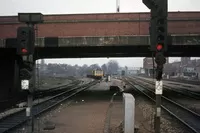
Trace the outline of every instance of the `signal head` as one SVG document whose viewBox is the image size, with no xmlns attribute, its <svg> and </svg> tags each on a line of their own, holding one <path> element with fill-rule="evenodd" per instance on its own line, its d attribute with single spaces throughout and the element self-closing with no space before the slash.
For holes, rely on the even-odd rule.
<svg viewBox="0 0 200 133">
<path fill-rule="evenodd" d="M 156 48 L 159 52 L 160 51 L 163 49 L 163 45 L 161 44 L 157 44 Z"/>
<path fill-rule="evenodd" d="M 35 40 L 34 32 L 34 28 L 28 27 L 19 27 L 17 31 L 17 39 L 18 43 L 17 48 L 17 54 L 20 55 L 29 55 L 34 53 L 34 38 Z"/>
<path fill-rule="evenodd" d="M 21 52 L 25 54 L 29 51 L 26 50 L 28 49 L 22 48 Z"/>
</svg>

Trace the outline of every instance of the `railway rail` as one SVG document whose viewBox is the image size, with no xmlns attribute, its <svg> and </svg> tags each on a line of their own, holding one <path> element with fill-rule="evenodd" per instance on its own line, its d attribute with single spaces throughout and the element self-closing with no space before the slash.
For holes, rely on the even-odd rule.
<svg viewBox="0 0 200 133">
<path fill-rule="evenodd" d="M 70 89 L 67 90 L 48 99 L 47 100 L 40 103 L 34 106 L 33 107 L 33 116 L 36 116 L 41 114 L 49 110 L 53 107 L 66 100 L 77 94 L 94 85 L 99 82 L 96 80 L 91 82 L 90 82 L 86 84 L 82 85 L 79 86 L 75 85 Z M 21 125 L 29 120 L 29 119 L 30 118 L 26 117 L 26 110 L 24 109 L 16 113 L 10 115 L 1 119 L 0 120 L 0 133 L 6 133 Z"/>
<path fill-rule="evenodd" d="M 185 83 L 195 85 L 200 85 L 200 81 L 196 80 L 191 80 L 183 79 L 175 78 L 171 78 L 169 79 L 165 78 L 162 80 L 169 81 L 180 83 Z M 145 78 L 149 78 L 151 77 L 145 76 L 140 76 Z"/>
<path fill-rule="evenodd" d="M 65 91 L 66 88 L 69 88 L 75 86 L 73 85 L 77 85 L 81 83 L 81 81 L 79 80 L 75 80 L 77 81 L 74 81 L 68 84 L 62 85 L 55 87 L 50 88 L 45 90 L 37 90 L 34 95 L 35 95 L 35 98 L 43 97 L 46 96 L 54 94 L 53 95 L 63 92 L 64 91 Z"/>
<path fill-rule="evenodd" d="M 62 85 L 55 87 L 50 88 L 45 90 L 36 90 L 33 95 L 34 95 L 34 100 L 39 98 L 43 98 L 47 96 L 50 96 L 58 94 L 65 91 L 66 88 L 69 88 L 75 86 L 73 85 L 77 85 L 81 83 L 81 81 L 79 80 L 75 80 L 77 81 L 74 81 L 68 84 Z M 7 111 L 7 110 L 15 108 L 16 106 L 18 107 L 20 103 L 25 103 L 27 101 L 26 96 L 25 98 L 20 100 L 16 102 L 16 104 L 9 107 L 3 108 L 5 107 L 1 106 L 1 108 L 0 113 L 3 112 Z M 8 101 L 3 101 L 6 102 L 10 102 Z M 3 104 L 0 104 L 0 105 L 1 105 Z M 1 103 L 3 102 L 0 102 Z"/>
<path fill-rule="evenodd" d="M 187 96 L 194 99 L 200 100 L 200 94 L 196 92 L 190 90 L 184 89 L 180 89 L 173 87 L 169 85 L 163 85 L 163 88 L 167 90 L 173 91 L 180 94 Z M 143 82 L 149 83 L 150 84 L 154 86 L 155 86 L 155 83 L 152 81 L 147 80 L 145 79 L 137 78 L 137 79 L 142 81 Z M 189 89 L 189 86 L 188 87 Z"/>
<path fill-rule="evenodd" d="M 167 81 L 172 81 L 180 83 L 184 83 L 183 82 L 188 84 L 199 85 L 200 85 L 200 82 L 198 81 L 192 80 L 178 79 L 163 79 Z"/>
<path fill-rule="evenodd" d="M 164 96 L 162 96 L 162 102 L 161 107 L 171 115 L 181 122 L 183 124 L 193 132 L 196 133 L 200 133 L 200 128 L 199 124 L 200 122 L 200 115 L 191 110 L 184 106 Z M 156 102 L 155 99 L 155 92 L 140 84 L 140 85 L 136 82 L 129 78 L 128 80 L 127 78 L 124 80 L 134 88 L 136 89 L 147 97 L 154 102 Z"/>
</svg>

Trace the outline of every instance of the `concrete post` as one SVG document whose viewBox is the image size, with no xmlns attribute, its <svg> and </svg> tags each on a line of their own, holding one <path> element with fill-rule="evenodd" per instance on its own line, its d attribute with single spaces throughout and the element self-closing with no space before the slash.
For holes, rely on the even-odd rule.
<svg viewBox="0 0 200 133">
<path fill-rule="evenodd" d="M 127 93 L 123 93 L 123 97 L 124 111 L 124 133 L 134 133 L 135 123 L 135 99 L 132 95 Z"/>
</svg>

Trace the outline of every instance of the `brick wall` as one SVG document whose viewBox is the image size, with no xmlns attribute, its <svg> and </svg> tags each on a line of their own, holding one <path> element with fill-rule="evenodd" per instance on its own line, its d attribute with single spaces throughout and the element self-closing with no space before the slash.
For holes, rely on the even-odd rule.
<svg viewBox="0 0 200 133">
<path fill-rule="evenodd" d="M 101 36 L 124 35 L 146 35 L 150 32 L 148 31 L 149 27 L 149 22 L 144 20 L 149 18 L 149 13 L 126 13 L 114 14 L 110 13 L 108 14 L 86 14 L 64 15 L 48 15 L 44 17 L 46 23 L 38 25 L 39 33 L 38 31 L 40 37 L 49 36 L 57 36 L 61 37 L 72 36 Z M 200 34 L 200 21 L 169 21 L 169 32 L 173 34 Z M 0 17 L 0 38 L 16 37 L 16 33 L 17 27 L 21 25 L 17 23 L 17 17 L 15 16 L 10 17 Z M 200 12 L 183 13 L 181 12 L 175 12 L 173 13 L 169 13 L 169 18 L 179 19 L 182 18 L 187 19 L 189 18 L 196 19 L 200 18 Z M 99 21 L 108 20 L 136 20 L 131 22 L 95 22 L 92 20 L 101 20 Z M 7 22 L 4 25 L 3 22 Z M 82 22 L 87 21 L 89 22 Z"/>
</svg>

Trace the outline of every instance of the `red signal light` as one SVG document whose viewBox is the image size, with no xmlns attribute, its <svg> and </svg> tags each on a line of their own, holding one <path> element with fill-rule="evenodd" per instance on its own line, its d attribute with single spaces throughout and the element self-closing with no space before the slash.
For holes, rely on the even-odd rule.
<svg viewBox="0 0 200 133">
<path fill-rule="evenodd" d="M 159 52 L 163 47 L 161 44 L 158 44 L 156 48 Z"/>
<path fill-rule="evenodd" d="M 27 53 L 28 51 L 24 48 L 20 51 L 22 51 L 22 53 Z"/>
</svg>

